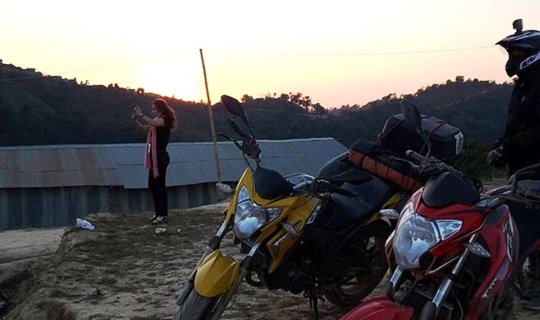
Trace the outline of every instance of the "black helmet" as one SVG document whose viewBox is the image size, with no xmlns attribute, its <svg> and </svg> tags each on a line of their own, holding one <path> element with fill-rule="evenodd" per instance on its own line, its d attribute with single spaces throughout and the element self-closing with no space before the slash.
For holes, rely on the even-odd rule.
<svg viewBox="0 0 540 320">
<path fill-rule="evenodd" d="M 497 45 L 501 45 L 508 52 L 509 56 L 506 66 L 506 71 L 509 76 L 520 75 L 521 72 L 532 67 L 540 64 L 540 31 L 534 30 L 530 30 L 522 31 L 523 27 L 522 20 L 520 19 L 513 22 L 513 26 L 516 31 L 514 34 L 508 36 L 496 43 Z"/>
</svg>

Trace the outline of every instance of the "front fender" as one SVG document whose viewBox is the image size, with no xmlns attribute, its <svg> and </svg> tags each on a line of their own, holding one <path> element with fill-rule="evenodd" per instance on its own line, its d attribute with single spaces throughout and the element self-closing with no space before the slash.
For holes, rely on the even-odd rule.
<svg viewBox="0 0 540 320">
<path fill-rule="evenodd" d="M 214 297 L 229 290 L 234 285 L 238 278 L 240 271 L 240 263 L 230 257 L 225 255 L 218 249 L 209 254 L 199 266 L 196 273 L 194 283 L 194 288 L 199 295 L 206 297 Z"/>
<path fill-rule="evenodd" d="M 408 320 L 413 318 L 414 308 L 402 306 L 394 302 L 387 297 L 377 297 L 360 305 L 344 316 L 341 320 Z"/>
</svg>

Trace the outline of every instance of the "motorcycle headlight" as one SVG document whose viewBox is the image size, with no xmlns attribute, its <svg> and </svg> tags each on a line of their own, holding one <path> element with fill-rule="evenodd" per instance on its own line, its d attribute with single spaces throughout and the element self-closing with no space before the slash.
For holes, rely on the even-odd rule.
<svg viewBox="0 0 540 320">
<path fill-rule="evenodd" d="M 240 189 L 237 206 L 234 218 L 234 225 L 233 230 L 236 237 L 240 239 L 246 239 L 250 237 L 264 225 L 278 217 L 281 212 L 281 208 L 263 208 L 252 201 L 251 200 L 246 187 L 245 186 Z"/>
<path fill-rule="evenodd" d="M 414 207 L 410 202 L 403 210 L 397 227 L 393 245 L 397 262 L 402 270 L 418 268 L 419 266 L 420 257 L 437 243 L 448 238 L 460 230 L 463 222 L 459 220 L 437 220 L 431 221 L 414 212 Z"/>
</svg>

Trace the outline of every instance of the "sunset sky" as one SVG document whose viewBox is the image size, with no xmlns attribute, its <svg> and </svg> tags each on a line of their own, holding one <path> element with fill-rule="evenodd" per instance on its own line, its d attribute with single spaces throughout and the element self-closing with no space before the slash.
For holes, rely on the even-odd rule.
<svg viewBox="0 0 540 320">
<path fill-rule="evenodd" d="M 502 82 L 508 80 L 504 71 L 506 56 L 493 44 L 512 32 L 511 23 L 516 18 L 524 18 L 525 29 L 540 29 L 540 0 L 504 1 L 496 0 L 412 1 L 306 1 L 253 1 L 163 1 L 74 1 L 60 0 L 38 1 L 2 1 L 0 25 L 0 57 L 4 62 L 27 68 L 32 67 L 46 74 L 57 75 L 97 84 L 117 83 L 121 86 L 137 88 L 190 100 L 206 99 L 198 49 L 204 49 L 211 95 L 214 103 L 222 93 L 237 96 L 247 93 L 255 97 L 261 97 L 268 93 L 302 92 L 326 107 L 338 107 L 345 104 L 362 104 L 392 93 L 413 93 L 420 87 L 453 79 L 457 76 Z"/>
</svg>

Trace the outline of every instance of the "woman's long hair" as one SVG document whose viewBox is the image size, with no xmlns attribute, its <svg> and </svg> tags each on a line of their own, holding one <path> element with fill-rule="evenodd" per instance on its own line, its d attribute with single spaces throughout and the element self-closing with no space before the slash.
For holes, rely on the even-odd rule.
<svg viewBox="0 0 540 320">
<path fill-rule="evenodd" d="M 165 122 L 165 127 L 171 130 L 175 130 L 177 126 L 177 122 L 176 111 L 170 107 L 166 101 L 162 99 L 156 99 L 153 103 L 158 111 L 159 112 L 163 115 Z"/>
</svg>

